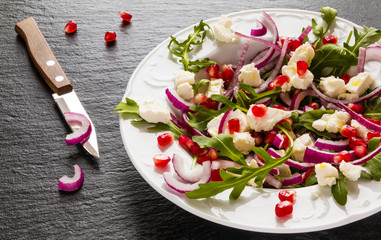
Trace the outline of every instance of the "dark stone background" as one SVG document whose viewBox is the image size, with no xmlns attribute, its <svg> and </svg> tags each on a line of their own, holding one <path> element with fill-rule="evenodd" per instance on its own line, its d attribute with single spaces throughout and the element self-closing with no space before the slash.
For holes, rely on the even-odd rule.
<svg viewBox="0 0 381 240">
<path fill-rule="evenodd" d="M 339 16 L 359 24 L 380 28 L 380 0 L 346 1 L 289 0 L 247 1 L 173 1 L 167 0 L 133 1 L 52 1 L 0 0 L 0 179 L 0 239 L 234 239 L 379 239 L 381 223 L 381 213 L 349 225 L 315 233 L 288 235 L 276 235 L 244 231 L 226 227 L 204 220 L 181 209 L 162 197 L 147 184 L 134 168 L 127 155 L 121 140 L 117 114 L 110 113 L 122 98 L 129 78 L 141 60 L 157 45 L 174 33 L 199 21 L 235 11 L 262 8 L 294 8 L 316 11 L 327 5 L 338 9 Z M 64 141 L 65 135 L 70 132 L 51 96 L 51 91 L 45 84 L 30 60 L 23 40 L 14 32 L 14 24 L 30 16 L 34 17 L 96 126 L 101 156 L 100 160 L 94 160 L 75 146 L 68 147 Z M 71 175 L 73 171 L 72 164 L 80 164 L 85 174 L 85 183 L 79 191 L 67 194 L 58 191 L 57 179 L 63 175 Z M 78 32 L 72 35 L 64 35 L 64 25 L 73 18 L 78 24 Z M 117 43 L 108 47 L 103 40 L 105 31 L 117 32 Z M 125 25 L 117 15 L 121 9 L 133 15 L 131 23 Z"/>
</svg>

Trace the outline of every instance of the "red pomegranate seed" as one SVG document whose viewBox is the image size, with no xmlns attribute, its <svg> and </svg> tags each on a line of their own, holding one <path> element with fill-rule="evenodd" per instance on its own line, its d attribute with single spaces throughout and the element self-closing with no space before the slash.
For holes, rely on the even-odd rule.
<svg viewBox="0 0 381 240">
<path fill-rule="evenodd" d="M 344 125 L 341 129 L 340 131 L 341 135 L 347 138 L 356 137 L 358 133 L 358 130 L 355 128 L 349 125 Z"/>
<path fill-rule="evenodd" d="M 191 145 L 190 150 L 194 155 L 196 155 L 203 154 L 205 151 L 205 149 L 200 147 L 197 143 L 192 141 L 193 144 Z"/>
<path fill-rule="evenodd" d="M 218 153 L 216 149 L 209 149 L 207 153 L 210 159 L 210 160 L 214 161 L 212 160 L 217 160 L 218 158 Z"/>
<path fill-rule="evenodd" d="M 281 76 L 276 77 L 274 81 L 272 82 L 274 82 L 274 86 L 277 87 L 282 87 L 285 83 L 289 82 L 289 77 L 284 75 L 279 75 Z"/>
<path fill-rule="evenodd" d="M 276 87 L 274 84 L 274 81 L 273 81 L 269 83 L 268 86 L 268 91 L 274 90 Z"/>
<path fill-rule="evenodd" d="M 212 169 L 211 176 L 211 181 L 223 181 L 223 180 L 220 174 L 220 169 L 214 169 L 213 171 Z"/>
<path fill-rule="evenodd" d="M 297 74 L 300 76 L 306 75 L 304 74 L 307 72 L 308 68 L 308 63 L 305 61 L 297 61 Z"/>
<path fill-rule="evenodd" d="M 277 123 L 281 125 L 282 124 L 285 122 L 289 122 L 290 125 L 293 125 L 293 120 L 290 118 L 287 118 L 283 119 Z"/>
<path fill-rule="evenodd" d="M 315 110 L 316 110 L 320 107 L 318 103 L 311 103 L 307 105 L 309 107 Z"/>
<path fill-rule="evenodd" d="M 365 146 L 366 148 L 367 144 L 366 141 L 360 138 L 355 137 L 351 137 L 349 141 L 349 147 L 352 149 L 354 149 L 355 146 Z"/>
<path fill-rule="evenodd" d="M 362 105 L 354 103 L 349 103 L 348 106 L 349 108 L 359 114 L 362 114 L 364 111 L 364 107 Z"/>
<path fill-rule="evenodd" d="M 163 167 L 167 165 L 170 161 L 171 160 L 170 157 L 164 154 L 158 154 L 153 157 L 153 160 L 156 167 Z"/>
<path fill-rule="evenodd" d="M 72 33 L 76 32 L 77 28 L 77 24 L 72 20 L 68 22 L 65 27 L 65 32 L 69 34 Z"/>
<path fill-rule="evenodd" d="M 262 117 L 266 114 L 267 110 L 267 106 L 263 104 L 257 104 L 253 106 L 251 110 L 254 116 L 257 117 Z"/>
<path fill-rule="evenodd" d="M 351 78 L 352 77 L 348 74 L 343 74 L 341 77 L 342 81 L 343 79 L 346 85 L 347 84 Z"/>
<path fill-rule="evenodd" d="M 371 131 L 367 133 L 367 139 L 368 141 L 375 137 L 381 137 L 381 133 L 379 132 Z"/>
<path fill-rule="evenodd" d="M 293 210 L 293 204 L 289 201 L 282 201 L 277 204 L 276 205 L 275 209 L 275 213 L 277 217 L 284 217 L 292 214 Z"/>
<path fill-rule="evenodd" d="M 206 161 L 210 161 L 211 160 L 208 154 L 209 153 L 202 153 L 204 154 L 200 154 L 197 161 L 200 165 L 201 164 Z"/>
<path fill-rule="evenodd" d="M 281 190 L 278 195 L 278 196 L 281 202 L 282 201 L 288 201 L 292 203 L 294 203 L 296 198 L 296 192 L 293 190 Z"/>
<path fill-rule="evenodd" d="M 349 152 L 345 150 L 340 152 L 339 152 L 334 155 L 334 159 L 333 159 L 335 163 L 340 163 L 342 161 L 349 162 L 351 160 L 351 156 Z"/>
<path fill-rule="evenodd" d="M 360 157 L 361 158 L 365 156 L 366 154 L 367 156 L 367 148 L 364 146 L 356 146 L 352 149 L 355 151 L 356 155 Z"/>
<path fill-rule="evenodd" d="M 278 105 L 274 105 L 271 107 L 278 109 L 286 111 L 288 109 L 286 107 Z"/>
<path fill-rule="evenodd" d="M 259 145 L 263 143 L 264 139 L 263 135 L 261 133 L 257 132 L 255 132 L 255 131 L 251 133 L 251 135 L 254 139 L 255 143 L 255 145 Z"/>
<path fill-rule="evenodd" d="M 282 135 L 284 139 L 284 140 L 281 146 L 280 147 L 285 149 L 289 147 L 290 145 L 290 140 L 283 132 Z"/>
<path fill-rule="evenodd" d="M 234 75 L 234 72 L 232 68 L 228 65 L 225 64 L 222 66 L 221 77 L 225 82 L 230 82 L 232 79 Z"/>
<path fill-rule="evenodd" d="M 235 132 L 239 132 L 240 130 L 240 122 L 238 118 L 235 118 L 231 119 L 228 121 L 229 133 L 232 134 Z"/>
<path fill-rule="evenodd" d="M 108 31 L 108 33 L 107 31 L 104 38 L 106 42 L 112 42 L 116 40 L 116 33 L 112 31 Z"/>
<path fill-rule="evenodd" d="M 218 108 L 219 103 L 209 98 L 206 100 L 207 101 L 200 104 L 201 105 L 208 109 L 217 110 Z"/>
<path fill-rule="evenodd" d="M 338 40 L 337 36 L 333 35 L 328 35 L 330 36 L 325 36 L 323 39 L 323 45 L 330 43 L 335 44 L 336 44 Z"/>
<path fill-rule="evenodd" d="M 370 120 L 369 121 L 378 125 L 381 125 L 381 120 L 377 119 L 366 118 L 368 119 L 366 120 Z"/>
<path fill-rule="evenodd" d="M 199 93 L 195 95 L 194 98 L 194 102 L 199 104 L 203 103 L 207 101 L 207 97 L 206 95 L 202 93 Z"/>
<path fill-rule="evenodd" d="M 302 41 L 301 41 L 297 39 L 293 40 L 291 40 L 289 44 L 290 48 L 291 51 L 295 51 L 297 48 L 303 44 Z"/>
<path fill-rule="evenodd" d="M 121 18 L 125 21 L 129 22 L 131 19 L 132 17 L 133 16 L 125 12 L 121 11 L 118 12 L 118 13 Z"/>
<path fill-rule="evenodd" d="M 159 135 L 157 138 L 158 143 L 160 146 L 164 146 L 169 144 L 173 142 L 174 138 L 174 135 L 171 133 L 166 133 Z"/>
<path fill-rule="evenodd" d="M 302 175 L 302 179 L 303 183 L 308 179 L 313 172 L 315 172 L 315 168 L 314 167 L 309 169 Z"/>
<path fill-rule="evenodd" d="M 218 78 L 220 74 L 219 69 L 219 65 L 215 64 L 217 65 L 212 65 L 206 68 L 206 72 L 207 72 L 210 78 Z"/>
<path fill-rule="evenodd" d="M 178 139 L 180 147 L 181 146 L 189 150 L 190 148 L 193 144 L 193 140 L 188 137 L 185 135 L 180 135 L 179 139 Z"/>
<path fill-rule="evenodd" d="M 266 137 L 265 135 L 265 141 L 264 139 L 265 144 L 272 145 L 275 137 L 277 135 L 277 131 L 275 130 L 271 130 L 265 133 Z"/>
</svg>

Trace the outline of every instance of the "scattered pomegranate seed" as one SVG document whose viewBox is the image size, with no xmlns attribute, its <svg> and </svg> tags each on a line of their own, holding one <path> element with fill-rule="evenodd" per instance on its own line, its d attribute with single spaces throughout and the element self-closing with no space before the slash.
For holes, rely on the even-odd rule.
<svg viewBox="0 0 381 240">
<path fill-rule="evenodd" d="M 349 108 L 359 114 L 362 114 L 364 111 L 364 107 L 362 105 L 354 103 L 349 103 L 348 106 Z"/>
<path fill-rule="evenodd" d="M 288 109 L 286 107 L 278 105 L 274 105 L 271 107 L 278 109 L 286 111 Z"/>
<path fill-rule="evenodd" d="M 367 120 L 378 125 L 381 125 L 381 120 L 377 119 L 367 118 Z"/>
<path fill-rule="evenodd" d="M 276 87 L 274 84 L 274 81 L 273 81 L 269 83 L 268 86 L 268 91 L 274 90 Z"/>
<path fill-rule="evenodd" d="M 283 119 L 277 123 L 281 125 L 282 124 L 285 122 L 289 122 L 291 126 L 292 124 L 293 126 L 293 120 L 291 118 L 287 118 Z"/>
<path fill-rule="evenodd" d="M 104 38 L 106 42 L 112 42 L 116 40 L 116 33 L 112 31 L 108 31 L 108 33 L 107 31 Z"/>
<path fill-rule="evenodd" d="M 232 134 L 235 132 L 239 132 L 240 130 L 240 122 L 238 118 L 235 118 L 231 119 L 228 121 L 229 133 Z"/>
<path fill-rule="evenodd" d="M 194 98 L 194 102 L 199 104 L 203 103 L 207 101 L 207 97 L 206 95 L 202 93 L 199 93 L 195 95 Z"/>
<path fill-rule="evenodd" d="M 297 48 L 303 44 L 302 41 L 301 41 L 297 39 L 293 40 L 290 40 L 289 44 L 290 48 L 291 51 L 295 51 Z"/>
<path fill-rule="evenodd" d="M 266 137 L 265 135 L 265 141 L 264 139 L 265 144 L 272 145 L 275 137 L 277 134 L 277 130 L 273 130 L 275 129 L 271 130 L 265 133 Z"/>
<path fill-rule="evenodd" d="M 203 154 L 205 151 L 205 149 L 200 147 L 197 143 L 192 141 L 193 144 L 191 146 L 189 150 L 195 155 Z"/>
<path fill-rule="evenodd" d="M 131 19 L 132 17 L 133 16 L 125 12 L 121 11 L 118 12 L 119 15 L 124 21 L 129 22 Z"/>
<path fill-rule="evenodd" d="M 208 157 L 208 153 L 202 153 L 204 154 L 200 154 L 198 157 L 197 161 L 200 165 L 201 164 L 206 161 L 210 161 L 211 160 L 209 156 Z"/>
<path fill-rule="evenodd" d="M 193 142 L 194 141 L 185 135 L 180 135 L 179 140 L 178 138 L 179 144 L 179 145 L 183 147 L 183 148 L 190 149 L 191 145 L 192 147 Z"/>
<path fill-rule="evenodd" d="M 210 109 L 217 110 L 218 108 L 219 103 L 209 98 L 206 101 L 200 104 L 201 105 L 208 109 Z"/>
<path fill-rule="evenodd" d="M 356 137 L 358 133 L 358 130 L 355 128 L 349 125 L 344 125 L 341 129 L 340 131 L 341 135 L 347 138 Z"/>
<path fill-rule="evenodd" d="M 331 36 L 325 36 L 323 39 L 323 45 L 330 43 L 335 44 L 336 44 L 338 40 L 337 36 L 333 35 L 329 35 Z"/>
<path fill-rule="evenodd" d="M 307 62 L 305 61 L 297 61 L 297 74 L 300 76 L 306 75 L 304 74 L 307 72 L 308 68 L 309 67 Z"/>
<path fill-rule="evenodd" d="M 367 133 L 367 139 L 368 141 L 375 137 L 381 137 L 381 133 L 379 132 L 371 131 Z"/>
<path fill-rule="evenodd" d="M 314 167 L 309 169 L 304 173 L 303 172 L 302 179 L 303 183 L 308 179 L 313 172 L 315 172 L 315 168 Z"/>
<path fill-rule="evenodd" d="M 211 181 L 223 181 L 223 180 L 220 174 L 220 169 L 215 169 L 211 171 Z"/>
<path fill-rule="evenodd" d="M 170 161 L 171 160 L 170 157 L 164 154 L 158 154 L 153 157 L 154 163 L 156 167 L 163 167 L 167 165 Z"/>
<path fill-rule="evenodd" d="M 282 201 L 288 201 L 292 203 L 294 203 L 296 198 L 296 192 L 293 190 L 281 190 L 278 195 L 279 199 Z"/>
<path fill-rule="evenodd" d="M 277 204 L 276 203 L 275 212 L 276 216 L 280 217 L 284 217 L 289 215 L 292 214 L 293 210 L 293 204 L 289 201 L 282 201 Z"/>
<path fill-rule="evenodd" d="M 263 143 L 264 139 L 263 135 L 261 133 L 253 131 L 251 134 L 251 135 L 254 139 L 255 143 L 255 145 L 259 145 Z"/>
<path fill-rule="evenodd" d="M 159 135 L 157 138 L 158 143 L 160 146 L 164 146 L 169 144 L 173 142 L 174 138 L 174 135 L 171 133 L 166 133 Z"/>
<path fill-rule="evenodd" d="M 290 140 L 283 132 L 282 135 L 284 139 L 284 140 L 281 146 L 280 147 L 285 149 L 289 147 L 290 145 Z"/>
<path fill-rule="evenodd" d="M 212 160 L 217 160 L 218 158 L 218 153 L 216 149 L 209 149 L 208 151 L 208 155 L 210 159 L 210 160 L 214 161 Z"/>
<path fill-rule="evenodd" d="M 263 104 L 257 104 L 253 106 L 252 106 L 251 110 L 254 116 L 257 117 L 262 117 L 266 114 L 267 110 L 267 106 Z"/>
<path fill-rule="evenodd" d="M 210 78 L 218 78 L 220 74 L 219 69 L 219 65 L 215 64 L 217 65 L 212 65 L 206 68 L 206 72 L 207 72 Z"/>
<path fill-rule="evenodd" d="M 76 32 L 77 28 L 77 24 L 72 20 L 68 22 L 65 27 L 65 32 L 69 34 L 72 33 Z"/>
<path fill-rule="evenodd" d="M 343 79 L 346 85 L 347 84 L 351 78 L 352 77 L 348 74 L 343 74 L 341 77 L 342 81 Z"/>
<path fill-rule="evenodd" d="M 281 76 L 276 77 L 274 81 L 272 82 L 274 82 L 274 86 L 276 87 L 280 87 L 282 86 L 290 80 L 288 76 L 283 75 L 279 75 Z"/>
<path fill-rule="evenodd" d="M 311 103 L 307 105 L 309 107 L 315 110 L 316 110 L 320 107 L 318 103 Z"/>
<path fill-rule="evenodd" d="M 355 151 L 356 155 L 360 157 L 361 158 L 365 156 L 366 154 L 367 156 L 367 148 L 364 146 L 362 146 L 358 145 L 360 146 L 356 146 L 352 149 Z"/>
<path fill-rule="evenodd" d="M 282 47 L 285 41 L 288 37 L 283 36 L 279 37 L 279 38 L 278 42 L 279 40 L 279 45 Z"/>
<path fill-rule="evenodd" d="M 349 147 L 353 149 L 354 149 L 355 146 L 365 146 L 366 148 L 367 144 L 366 141 L 360 138 L 355 137 L 351 137 L 349 141 Z"/>
<path fill-rule="evenodd" d="M 234 72 L 232 68 L 228 65 L 225 64 L 222 66 L 221 77 L 225 82 L 230 82 L 232 79 L 234 75 Z"/>
<path fill-rule="evenodd" d="M 334 155 L 334 162 L 339 164 L 342 161 L 349 162 L 351 160 L 351 156 L 349 152 L 345 150 L 340 152 L 339 152 Z"/>
</svg>

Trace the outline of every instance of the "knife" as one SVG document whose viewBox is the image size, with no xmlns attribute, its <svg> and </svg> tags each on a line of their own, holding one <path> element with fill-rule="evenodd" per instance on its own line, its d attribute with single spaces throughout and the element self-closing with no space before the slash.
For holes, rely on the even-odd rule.
<svg viewBox="0 0 381 240">
<path fill-rule="evenodd" d="M 94 157 L 99 158 L 99 153 L 96 133 L 95 130 L 94 125 L 80 101 L 67 77 L 53 53 L 34 19 L 31 17 L 19 22 L 15 26 L 15 30 L 24 40 L 31 58 L 35 66 L 49 87 L 53 90 L 54 94 L 52 95 L 62 113 L 69 112 L 76 112 L 85 115 L 89 120 L 92 126 L 92 131 L 88 140 L 83 145 L 84 149 L 88 151 Z M 79 127 L 69 125 L 73 132 Z"/>
</svg>

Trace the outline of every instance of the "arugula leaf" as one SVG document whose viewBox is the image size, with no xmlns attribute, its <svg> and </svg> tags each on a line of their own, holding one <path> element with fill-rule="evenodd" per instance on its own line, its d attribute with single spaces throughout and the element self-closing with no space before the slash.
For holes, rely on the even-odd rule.
<svg viewBox="0 0 381 240">
<path fill-rule="evenodd" d="M 319 119 L 324 115 L 322 114 L 332 114 L 335 112 L 332 110 L 312 110 L 301 114 L 298 119 L 292 126 L 294 130 L 300 128 L 305 128 L 316 133 L 317 135 L 325 137 L 329 139 L 331 138 L 330 134 L 326 131 L 321 132 L 312 127 L 313 122 Z"/>
<path fill-rule="evenodd" d="M 136 117 L 139 117 L 140 119 L 139 107 L 137 103 L 133 100 L 126 97 L 126 102 L 120 102 L 117 106 L 113 111 L 114 112 L 116 111 L 117 113 L 124 114 L 130 114 Z"/>
<path fill-rule="evenodd" d="M 195 128 L 200 131 L 204 131 L 209 121 L 215 117 L 216 117 L 230 109 L 229 106 L 226 106 L 220 109 L 221 110 L 216 110 L 208 109 L 202 106 L 196 106 L 192 105 L 194 106 L 190 106 L 190 110 L 194 111 L 195 113 L 196 114 L 189 113 L 189 117 L 188 124 L 194 128 Z"/>
<path fill-rule="evenodd" d="M 374 179 L 374 180 L 379 181 L 380 181 L 381 177 L 381 153 L 380 153 L 370 160 L 366 162 L 366 165 Z M 380 142 L 380 138 L 376 137 L 378 138 L 373 138 L 369 141 L 368 146 L 368 153 L 369 153 L 375 150 L 378 146 Z"/>
<path fill-rule="evenodd" d="M 368 118 L 376 119 L 380 119 L 381 121 L 381 98 L 378 98 L 374 99 L 370 99 L 373 100 L 370 104 L 369 100 L 364 106 L 364 113 L 363 115 Z M 376 106 L 371 109 L 368 105 L 368 104 L 373 105 L 375 105 Z M 373 104 L 373 101 L 377 101 L 375 102 Z"/>
<path fill-rule="evenodd" d="M 206 84 L 210 82 L 210 80 L 206 79 L 202 79 L 196 83 L 192 85 L 192 87 L 194 91 L 194 95 L 196 95 L 201 87 L 205 86 Z"/>
<path fill-rule="evenodd" d="M 343 206 L 346 204 L 347 200 L 348 188 L 347 190 L 346 180 L 345 176 L 340 172 L 339 171 L 339 176 L 336 183 L 331 187 L 331 191 L 333 196 L 337 203 L 338 203 Z"/>
<path fill-rule="evenodd" d="M 364 32 L 360 32 L 354 27 L 353 33 L 355 38 L 355 43 L 351 47 L 348 43 L 344 43 L 344 47 L 350 51 L 354 53 L 358 54 L 359 48 L 362 47 L 366 47 L 373 43 L 378 41 L 381 37 L 381 30 L 376 28 L 372 27 L 369 28 L 363 25 Z"/>
<path fill-rule="evenodd" d="M 239 106 L 245 109 L 249 109 L 248 108 L 250 104 L 250 99 L 242 90 L 238 90 L 237 95 L 237 102 Z"/>
<path fill-rule="evenodd" d="M 361 173 L 360 178 L 366 180 L 373 180 L 373 179 L 372 175 L 368 173 L 364 170 L 362 170 Z"/>
<path fill-rule="evenodd" d="M 131 121 L 132 124 L 136 126 L 149 125 L 153 125 L 152 127 L 148 127 L 147 129 L 153 131 L 171 131 L 174 135 L 176 139 L 178 139 L 180 135 L 189 135 L 185 131 L 176 126 L 174 123 L 170 122 L 167 124 L 159 122 L 160 123 L 149 123 L 146 121 L 142 119 L 143 120 L 139 120 Z"/>
<path fill-rule="evenodd" d="M 305 182 L 305 186 L 311 186 L 317 184 L 317 181 L 316 172 L 312 172 L 314 173 L 311 173 L 309 177 L 307 178 Z"/>
<path fill-rule="evenodd" d="M 313 43 L 313 45 L 315 48 L 316 49 L 319 43 L 324 37 L 326 33 L 327 33 L 335 19 L 335 18 L 337 15 L 337 10 L 329 7 L 325 7 L 320 9 L 322 19 L 327 25 L 325 30 L 324 31 L 324 27 L 322 24 L 318 24 L 315 19 L 312 19 L 312 22 L 313 32 L 316 36 L 317 38 Z"/>
<path fill-rule="evenodd" d="M 188 35 L 188 38 L 182 42 L 179 42 L 175 37 L 171 36 L 171 40 L 168 45 L 169 50 L 174 56 L 182 58 L 178 61 L 182 63 L 185 71 L 196 72 L 203 68 L 216 64 L 217 62 L 211 61 L 207 58 L 201 60 L 197 60 L 191 61 L 189 57 L 189 53 L 193 50 L 192 45 L 201 45 L 205 40 L 206 35 L 208 30 L 212 31 L 211 27 L 205 23 L 201 20 L 199 24 L 194 27 L 194 32 Z"/>
<path fill-rule="evenodd" d="M 217 94 L 213 94 L 211 97 L 212 100 L 219 102 L 225 105 L 226 107 L 227 105 L 230 109 L 234 109 L 236 106 L 236 104 L 234 103 L 226 97 L 227 96 Z"/>
</svg>

